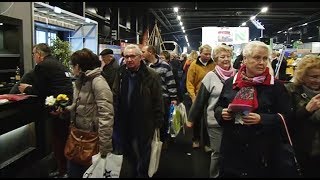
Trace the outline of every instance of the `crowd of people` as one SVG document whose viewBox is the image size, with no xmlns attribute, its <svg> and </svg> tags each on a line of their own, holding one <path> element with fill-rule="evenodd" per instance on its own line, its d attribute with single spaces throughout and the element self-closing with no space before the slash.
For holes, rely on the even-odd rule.
<svg viewBox="0 0 320 180">
<path fill-rule="evenodd" d="M 23 76 L 20 82 L 12 88 L 11 93 L 37 94 L 43 105 L 47 96 L 65 94 L 71 99 L 69 106 L 46 114 L 44 106 L 43 111 L 52 123 L 52 147 L 58 167 L 58 177 L 81 177 L 88 167 L 66 159 L 63 152 L 71 123 L 81 130 L 97 132 L 99 137 L 99 152 L 104 159 L 109 152 L 123 155 L 128 163 L 123 177 L 148 177 L 152 138 L 156 129 L 160 129 L 160 136 L 164 150 L 170 148 L 170 106 L 182 103 L 186 106 L 188 116 L 187 127 L 193 128 L 192 148 L 199 148 L 211 153 L 211 161 L 208 175 L 213 178 L 222 177 L 297 177 L 296 168 L 293 163 L 293 154 L 281 148 L 289 143 L 281 120 L 283 116 L 290 132 L 296 158 L 301 167 L 303 177 L 320 177 L 317 167 L 320 160 L 320 57 L 315 55 L 305 55 L 293 69 L 292 61 L 279 61 L 279 53 L 273 51 L 264 42 L 250 41 L 243 49 L 239 56 L 235 59 L 232 47 L 222 44 L 213 48 L 209 45 L 201 45 L 198 52 L 194 50 L 188 55 L 163 51 L 158 54 L 154 46 L 148 45 L 141 48 L 136 45 L 128 45 L 124 48 L 121 62 L 115 59 L 111 48 L 100 51 L 101 61 L 98 55 L 86 48 L 73 52 L 70 61 L 75 82 L 68 75 L 68 70 L 51 55 L 50 47 L 42 42 L 34 46 L 32 53 L 36 65 L 34 69 Z M 292 53 L 289 58 L 294 59 L 296 55 Z"/>
</svg>

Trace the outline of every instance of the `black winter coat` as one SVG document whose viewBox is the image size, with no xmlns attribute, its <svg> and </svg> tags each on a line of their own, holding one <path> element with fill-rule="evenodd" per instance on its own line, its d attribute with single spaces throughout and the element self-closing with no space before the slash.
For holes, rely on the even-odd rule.
<svg viewBox="0 0 320 180">
<path fill-rule="evenodd" d="M 223 128 L 224 132 L 222 137 L 221 148 L 221 175 L 225 177 L 282 177 L 281 172 L 282 170 L 279 166 L 279 162 L 282 160 L 275 156 L 281 145 L 286 139 L 284 134 L 282 122 L 277 113 L 283 114 L 287 121 L 290 117 L 289 96 L 283 84 L 276 80 L 274 85 L 268 86 L 256 86 L 258 102 L 258 109 L 253 111 L 261 116 L 261 123 L 259 124 L 250 126 L 246 125 L 235 124 L 235 119 L 228 121 L 223 120 L 221 114 L 223 108 L 227 108 L 234 98 L 238 90 L 231 89 L 234 77 L 231 77 L 226 81 L 215 109 L 215 116 L 218 122 Z"/>
<path fill-rule="evenodd" d="M 73 91 L 73 87 L 71 77 L 68 77 L 69 72 L 66 67 L 62 65 L 59 61 L 52 56 L 46 56 L 43 61 L 36 65 L 34 69 L 34 84 L 32 84 L 32 87 L 27 87 L 25 91 L 26 94 L 37 94 L 44 105 L 45 98 L 52 95 L 55 97 L 60 94 L 67 94 L 70 99 L 72 103 Z"/>
<path fill-rule="evenodd" d="M 142 62 L 136 75 L 138 84 L 132 93 L 130 104 L 128 106 L 128 100 L 127 96 L 128 92 L 128 82 L 129 70 L 127 70 L 125 65 L 121 66 L 117 74 L 113 85 L 114 105 L 115 118 L 114 122 L 113 139 L 116 146 L 121 148 L 128 144 L 133 137 L 137 138 L 144 146 L 150 145 L 155 128 L 159 128 L 163 121 L 163 101 L 160 81 L 160 76 L 152 69 L 148 67 Z"/>
</svg>

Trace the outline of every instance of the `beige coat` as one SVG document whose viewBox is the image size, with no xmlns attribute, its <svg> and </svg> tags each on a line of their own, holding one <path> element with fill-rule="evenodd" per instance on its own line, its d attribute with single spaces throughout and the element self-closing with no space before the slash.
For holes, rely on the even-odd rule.
<svg viewBox="0 0 320 180">
<path fill-rule="evenodd" d="M 74 89 L 74 93 L 73 104 L 67 108 L 72 112 L 72 121 L 76 119 L 75 125 L 79 128 L 85 130 L 98 131 L 99 135 L 99 145 L 100 153 L 104 155 L 112 151 L 112 136 L 114 119 L 113 98 L 112 92 L 108 84 L 101 74 L 101 68 L 95 68 L 97 69 L 85 71 L 86 76 L 90 78 L 81 86 L 78 80 Z M 79 101 L 77 103 L 76 113 L 75 114 L 76 101 L 79 97 Z"/>
</svg>

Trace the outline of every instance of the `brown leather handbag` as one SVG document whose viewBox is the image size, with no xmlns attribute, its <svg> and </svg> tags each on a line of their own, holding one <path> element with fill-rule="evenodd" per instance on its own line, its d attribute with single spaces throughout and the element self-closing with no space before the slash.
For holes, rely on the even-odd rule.
<svg viewBox="0 0 320 180">
<path fill-rule="evenodd" d="M 73 124 L 71 125 L 70 126 L 70 132 L 65 146 L 64 153 L 66 158 L 71 161 L 81 165 L 90 166 L 92 162 L 92 156 L 96 154 L 98 154 L 99 150 L 98 141 L 99 140 L 98 136 L 98 132 L 94 132 L 86 131 L 76 128 Z"/>
<path fill-rule="evenodd" d="M 99 144 L 98 146 L 99 138 L 97 129 L 95 130 L 91 131 L 87 131 L 80 129 L 76 128 L 76 118 L 75 118 L 69 127 L 70 129 L 68 137 L 66 143 L 64 151 L 64 154 L 67 159 L 75 163 L 86 166 L 90 166 L 92 163 L 92 156 L 99 153 Z M 76 101 L 76 105 L 75 112 L 76 112 L 78 106 L 78 102 L 80 99 L 79 97 L 82 86 L 81 87 Z M 94 122 L 92 125 L 94 129 L 95 129 Z"/>
</svg>

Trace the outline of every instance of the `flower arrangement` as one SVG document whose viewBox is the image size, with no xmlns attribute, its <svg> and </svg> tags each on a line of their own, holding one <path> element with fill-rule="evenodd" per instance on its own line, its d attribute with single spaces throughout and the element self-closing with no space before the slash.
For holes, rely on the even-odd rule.
<svg viewBox="0 0 320 180">
<path fill-rule="evenodd" d="M 45 103 L 45 105 L 52 111 L 53 111 L 57 110 L 60 106 L 63 110 L 69 103 L 69 99 L 67 95 L 63 94 L 59 94 L 55 99 L 54 96 L 50 96 L 46 98 Z"/>
</svg>

